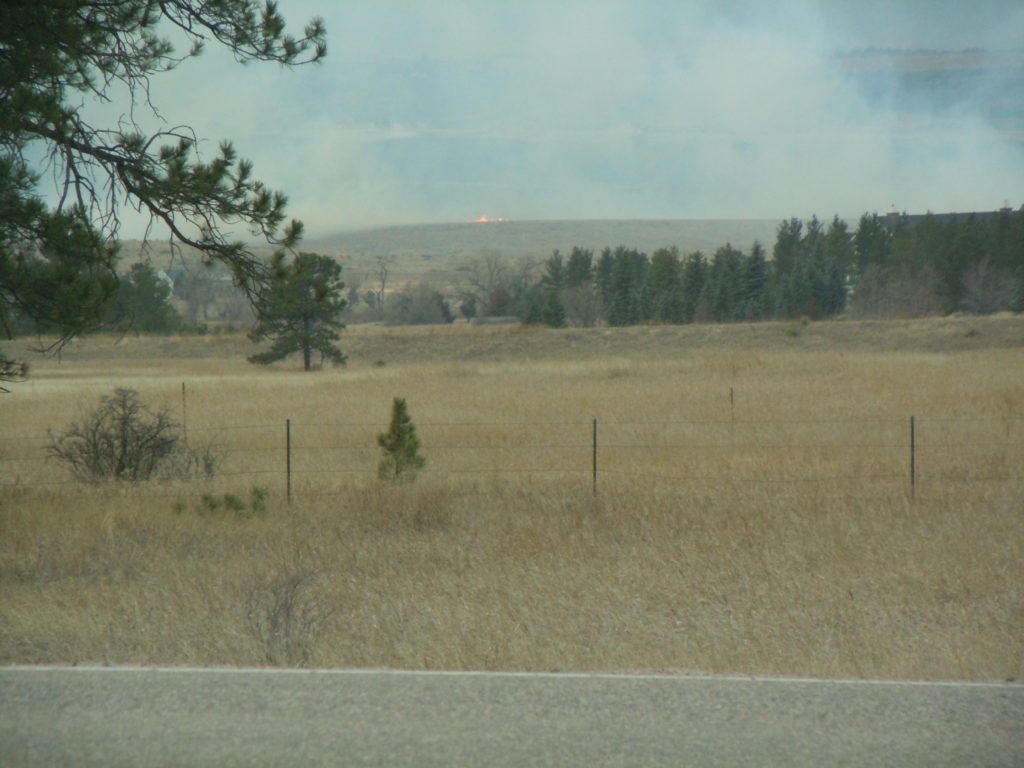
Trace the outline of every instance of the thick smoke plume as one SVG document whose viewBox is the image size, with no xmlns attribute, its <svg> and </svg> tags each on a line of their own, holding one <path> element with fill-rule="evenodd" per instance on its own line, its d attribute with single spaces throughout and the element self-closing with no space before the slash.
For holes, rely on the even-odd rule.
<svg viewBox="0 0 1024 768">
<path fill-rule="evenodd" d="M 572 0 L 416 3 L 380 0 L 335 3 L 305 1 L 282 4 L 290 24 L 322 14 L 328 25 L 330 53 L 324 66 L 290 72 L 237 64 L 213 54 L 154 84 L 154 99 L 170 116 L 183 116 L 208 138 L 233 137 L 241 155 L 255 159 L 257 175 L 291 195 L 291 213 L 305 220 L 312 235 L 372 225 L 424 221 L 468 221 L 482 216 L 511 218 L 778 218 L 809 215 L 854 217 L 865 211 L 987 210 L 1024 202 L 1024 55 L 1013 32 L 1024 29 L 1024 7 L 1015 2 L 660 2 Z M 999 54 L 882 55 L 886 49 L 949 51 L 982 49 Z"/>
</svg>

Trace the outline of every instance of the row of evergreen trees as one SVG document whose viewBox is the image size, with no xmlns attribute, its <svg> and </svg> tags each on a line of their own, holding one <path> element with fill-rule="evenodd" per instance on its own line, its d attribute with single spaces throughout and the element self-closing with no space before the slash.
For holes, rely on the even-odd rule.
<svg viewBox="0 0 1024 768">
<path fill-rule="evenodd" d="M 770 260 L 761 244 L 755 242 L 746 254 L 726 243 L 709 258 L 697 251 L 683 257 L 676 248 L 662 248 L 650 255 L 626 247 L 606 248 L 596 258 L 592 250 L 574 247 L 566 258 L 557 251 L 545 261 L 543 277 L 523 294 L 520 313 L 524 322 L 560 326 L 569 325 L 667 323 L 750 321 L 804 317 L 819 320 L 849 311 L 859 316 L 913 316 L 960 311 L 983 313 L 1024 310 L 1024 207 L 988 215 L 942 216 L 928 215 L 923 217 L 863 215 L 854 231 L 837 216 L 827 225 L 814 216 L 806 223 L 795 217 L 780 223 Z"/>
</svg>

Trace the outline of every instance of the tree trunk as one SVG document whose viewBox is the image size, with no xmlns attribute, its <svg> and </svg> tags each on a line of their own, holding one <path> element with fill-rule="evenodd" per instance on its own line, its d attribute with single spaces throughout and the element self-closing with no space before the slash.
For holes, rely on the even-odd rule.
<svg viewBox="0 0 1024 768">
<path fill-rule="evenodd" d="M 311 322 L 308 316 L 303 318 L 303 328 L 304 334 L 302 340 L 302 347 L 304 366 L 305 371 L 311 370 L 311 354 L 312 350 L 310 341 L 311 335 Z"/>
</svg>

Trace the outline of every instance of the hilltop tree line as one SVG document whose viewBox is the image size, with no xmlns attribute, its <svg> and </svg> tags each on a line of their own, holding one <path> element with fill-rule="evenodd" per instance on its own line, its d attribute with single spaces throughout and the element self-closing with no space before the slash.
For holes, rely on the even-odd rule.
<svg viewBox="0 0 1024 768">
<path fill-rule="evenodd" d="M 673 246 L 647 253 L 623 246 L 595 251 L 575 246 L 566 256 L 557 251 L 541 262 L 512 262 L 494 254 L 469 266 L 462 290 L 443 291 L 428 283 L 407 284 L 398 291 L 343 289 L 339 267 L 331 258 L 316 256 L 321 268 L 335 268 L 325 279 L 338 295 L 330 297 L 331 317 L 396 324 L 451 323 L 457 318 L 502 317 L 552 327 L 778 320 L 795 318 L 822 319 L 844 314 L 857 317 L 910 317 L 959 312 L 983 314 L 1001 311 L 1024 311 L 1024 208 L 984 217 L 927 215 L 922 217 L 863 215 L 854 230 L 836 216 L 827 224 L 813 216 L 807 223 L 796 217 L 780 222 L 770 254 L 758 241 L 744 252 L 727 243 L 708 256 L 699 251 L 683 255 Z M 185 318 L 171 302 L 171 283 L 149 265 L 140 261 L 122 275 L 95 328 L 150 333 L 205 333 L 208 307 L 233 291 L 229 282 L 219 282 L 202 272 L 179 275 L 173 287 L 178 306 L 190 309 Z M 17 312 L 8 314 L 8 330 L 20 335 L 56 330 L 40 318 Z M 288 270 L 278 263 L 267 299 L 288 283 Z M 315 255 L 299 253 L 296 264 Z"/>
<path fill-rule="evenodd" d="M 566 257 L 557 250 L 541 264 L 525 262 L 514 265 L 499 258 L 480 259 L 470 270 L 469 287 L 456 300 L 426 283 L 407 285 L 397 292 L 367 291 L 363 304 L 372 305 L 377 319 L 396 324 L 451 323 L 455 318 L 454 302 L 464 317 L 497 316 L 550 327 L 756 321 L 804 318 L 815 320 L 846 314 L 858 317 L 913 317 L 960 311 L 979 314 L 1024 310 L 1024 207 L 983 216 L 862 216 L 854 230 L 836 216 L 827 225 L 814 216 L 806 222 L 794 217 L 779 223 L 770 255 L 758 241 L 744 252 L 726 243 L 708 257 L 698 251 L 683 256 L 676 247 L 660 248 L 650 255 L 624 246 L 594 251 L 574 246 Z M 273 278 L 254 306 L 256 322 L 249 335 L 255 341 L 271 340 L 271 348 L 248 358 L 254 363 L 269 363 L 299 352 L 308 371 L 313 365 L 313 354 L 340 365 L 346 358 L 335 342 L 356 302 L 341 280 L 341 266 L 331 257 L 302 252 L 289 261 L 277 254 L 272 265 Z M 120 279 L 104 306 L 100 327 L 156 333 L 205 332 L 202 323 L 187 323 L 169 301 L 172 289 L 167 278 L 145 263 L 136 263 Z M 213 300 L 212 282 L 198 275 L 180 284 L 192 306 Z M 49 330 L 41 318 L 26 313 L 8 313 L 7 331 L 36 332 Z"/>
<path fill-rule="evenodd" d="M 756 241 L 746 253 L 726 243 L 709 257 L 698 251 L 683 256 L 675 247 L 658 249 L 650 255 L 628 247 L 606 248 L 597 255 L 591 250 L 574 246 L 567 257 L 556 250 L 544 263 L 541 278 L 526 285 L 500 285 L 486 298 L 484 314 L 517 314 L 524 323 L 554 326 L 607 324 L 613 326 L 653 323 L 731 322 L 796 318 L 821 319 L 846 314 L 862 317 L 911 317 L 960 311 L 979 314 L 1024 310 L 1024 207 L 1017 211 L 1002 211 L 990 217 L 928 215 L 914 221 L 906 216 L 862 215 L 855 230 L 836 216 L 827 225 L 815 216 L 806 222 L 794 217 L 780 223 L 770 256 Z"/>
</svg>

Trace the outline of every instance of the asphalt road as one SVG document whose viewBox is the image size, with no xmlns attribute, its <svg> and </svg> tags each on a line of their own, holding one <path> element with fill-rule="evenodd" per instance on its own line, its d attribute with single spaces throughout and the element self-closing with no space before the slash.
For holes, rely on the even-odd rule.
<svg viewBox="0 0 1024 768">
<path fill-rule="evenodd" d="M 33 766 L 608 766 L 899 766 L 1024 766 L 1024 685 L 831 681 L 638 675 L 551 675 L 403 672 L 0 667 L 0 764 L 6 768 Z"/>
</svg>

